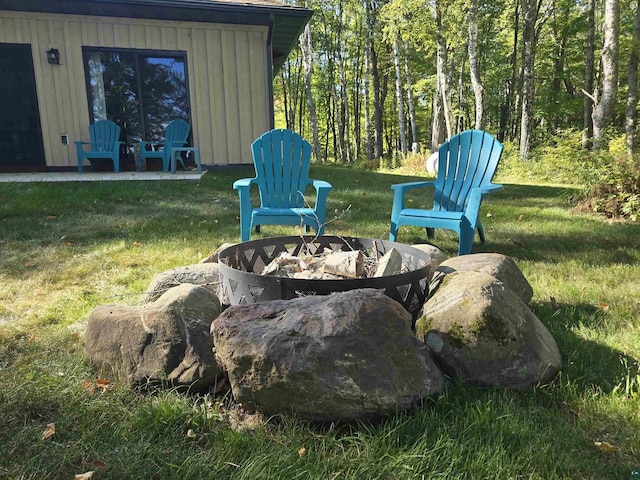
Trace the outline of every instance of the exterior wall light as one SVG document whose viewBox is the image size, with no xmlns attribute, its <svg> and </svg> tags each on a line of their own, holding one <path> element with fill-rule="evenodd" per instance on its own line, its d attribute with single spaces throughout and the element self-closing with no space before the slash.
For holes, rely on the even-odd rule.
<svg viewBox="0 0 640 480">
<path fill-rule="evenodd" d="M 50 64 L 54 64 L 59 65 L 60 63 L 60 54 L 58 49 L 52 48 L 46 51 L 47 61 Z"/>
</svg>

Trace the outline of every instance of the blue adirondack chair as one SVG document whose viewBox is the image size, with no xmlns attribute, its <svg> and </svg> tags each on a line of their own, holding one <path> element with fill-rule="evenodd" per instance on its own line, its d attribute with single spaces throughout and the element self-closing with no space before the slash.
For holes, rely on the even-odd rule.
<svg viewBox="0 0 640 480">
<path fill-rule="evenodd" d="M 140 142 L 140 152 L 138 160 L 138 171 L 142 171 L 143 166 L 147 159 L 153 158 L 162 160 L 164 173 L 169 171 L 170 159 L 172 148 L 181 147 L 185 145 L 190 129 L 189 124 L 183 120 L 179 119 L 171 122 L 166 128 L 164 142 L 150 142 L 144 141 Z M 184 163 L 179 159 L 182 164 L 184 169 Z"/>
<path fill-rule="evenodd" d="M 119 141 L 121 129 L 117 124 L 108 120 L 101 120 L 96 122 L 89 127 L 90 142 L 75 141 L 78 166 L 78 172 L 82 172 L 82 163 L 85 158 L 89 160 L 98 159 L 112 159 L 114 166 L 114 172 L 120 172 L 120 167 L 119 162 L 121 141 Z M 88 152 L 84 150 L 84 145 L 90 145 Z"/>
<path fill-rule="evenodd" d="M 429 238 L 434 238 L 434 228 L 442 228 L 456 231 L 459 237 L 459 255 L 470 254 L 476 228 L 481 242 L 485 242 L 484 230 L 479 218 L 479 211 L 484 194 L 500 189 L 502 185 L 491 183 L 503 150 L 502 144 L 489 134 L 479 130 L 467 130 L 453 137 L 438 148 L 438 174 L 435 181 L 425 181 L 391 185 L 394 194 L 390 230 L 390 240 L 395 241 L 400 226 L 405 225 L 425 227 Z M 434 203 L 432 209 L 407 208 L 405 204 L 405 195 L 408 190 L 425 187 L 434 187 Z"/>
<path fill-rule="evenodd" d="M 240 202 L 240 229 L 242 241 L 249 241 L 252 227 L 259 231 L 260 225 L 304 225 L 307 230 L 312 226 L 320 236 L 324 233 L 324 227 L 326 219 L 326 202 L 328 194 L 332 187 L 327 181 L 308 179 L 311 156 L 311 145 L 299 135 L 289 130 L 277 129 L 265 133 L 253 142 L 251 146 L 256 177 L 240 179 L 234 182 L 233 188 L 238 191 Z M 305 206 L 305 191 L 310 184 L 316 191 L 315 207 Z M 252 208 L 250 192 L 251 185 L 257 185 L 260 197 L 260 207 Z"/>
</svg>

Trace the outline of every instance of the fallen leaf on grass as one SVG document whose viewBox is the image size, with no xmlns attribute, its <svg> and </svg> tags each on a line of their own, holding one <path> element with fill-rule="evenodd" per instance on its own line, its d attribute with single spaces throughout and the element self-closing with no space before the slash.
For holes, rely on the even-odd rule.
<svg viewBox="0 0 640 480">
<path fill-rule="evenodd" d="M 85 380 L 82 384 L 82 388 L 90 394 L 94 394 L 96 390 L 100 390 L 104 393 L 113 390 L 113 385 L 110 380 L 104 379 L 98 379 L 92 382 Z"/>
<path fill-rule="evenodd" d="M 605 453 L 610 453 L 615 451 L 619 449 L 607 442 L 594 441 L 594 444 L 597 449 Z"/>
<path fill-rule="evenodd" d="M 76 479 L 74 480 L 87 480 L 92 478 L 94 473 L 93 471 L 89 471 L 81 474 L 76 474 L 74 478 Z"/>
<path fill-rule="evenodd" d="M 56 218 L 56 216 L 54 215 L 47 215 L 46 218 L 47 220 L 51 220 Z"/>
<path fill-rule="evenodd" d="M 596 307 L 604 311 L 608 311 L 609 309 L 609 305 L 606 303 L 598 303 Z"/>
<path fill-rule="evenodd" d="M 518 218 L 518 222 L 522 222 L 524 218 L 523 214 L 522 216 L 521 214 Z"/>
<path fill-rule="evenodd" d="M 25 262 L 25 266 L 28 267 L 33 267 L 37 265 L 38 264 L 34 261 L 27 261 L 29 262 Z"/>
<path fill-rule="evenodd" d="M 303 456 L 306 452 L 306 448 L 303 446 L 298 450 L 298 454 L 299 456 Z"/>
<path fill-rule="evenodd" d="M 45 440 L 51 438 L 54 434 L 55 436 L 55 423 L 51 423 L 47 424 L 47 427 L 42 434 L 42 440 Z"/>
<path fill-rule="evenodd" d="M 95 381 L 95 387 L 104 391 L 109 391 L 113 389 L 113 385 L 111 384 L 110 380 L 104 379 L 99 379 Z"/>
<path fill-rule="evenodd" d="M 556 309 L 560 309 L 560 305 L 557 302 L 555 297 L 551 296 L 550 299 L 550 303 L 552 308 L 558 310 Z"/>
<path fill-rule="evenodd" d="M 186 434 L 187 438 L 191 438 L 192 439 L 196 438 L 196 435 L 193 429 L 189 429 Z"/>
<path fill-rule="evenodd" d="M 487 218 L 491 218 L 493 216 L 492 213 L 493 212 L 488 212 L 486 215 Z"/>
</svg>

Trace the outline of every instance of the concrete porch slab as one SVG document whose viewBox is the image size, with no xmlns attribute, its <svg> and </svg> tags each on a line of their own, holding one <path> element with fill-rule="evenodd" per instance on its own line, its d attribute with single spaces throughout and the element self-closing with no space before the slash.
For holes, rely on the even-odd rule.
<svg viewBox="0 0 640 480">
<path fill-rule="evenodd" d="M 173 173 L 156 171 L 138 172 L 129 172 L 127 171 L 118 173 L 110 172 L 85 172 L 81 173 L 73 172 L 49 172 L 27 173 L 0 173 L 0 183 L 48 182 L 76 182 L 127 181 L 150 181 L 187 180 L 198 181 L 206 172 L 206 170 L 201 173 L 194 171 L 190 171 Z"/>
</svg>

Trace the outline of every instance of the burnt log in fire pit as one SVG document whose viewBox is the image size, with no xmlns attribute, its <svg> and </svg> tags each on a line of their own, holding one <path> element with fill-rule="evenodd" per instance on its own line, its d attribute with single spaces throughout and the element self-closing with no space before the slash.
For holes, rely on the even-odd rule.
<svg viewBox="0 0 640 480">
<path fill-rule="evenodd" d="M 412 315 L 414 324 L 428 296 L 428 283 L 430 271 L 430 257 L 425 252 L 407 245 L 378 239 L 328 236 L 288 236 L 265 238 L 236 244 L 221 251 L 218 257 L 220 278 L 222 283 L 223 304 L 230 305 L 252 304 L 272 300 L 286 300 L 309 295 L 324 295 L 356 289 L 371 288 L 383 291 L 386 295 L 400 303 Z M 334 252 L 362 251 L 365 256 L 378 259 L 393 248 L 402 256 L 403 273 L 374 277 L 330 279 L 291 278 L 280 276 L 262 275 L 264 268 L 282 254 L 297 256 L 317 255 L 322 253 L 326 248 Z"/>
</svg>

